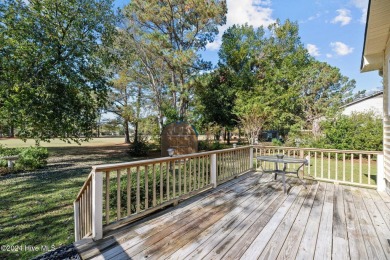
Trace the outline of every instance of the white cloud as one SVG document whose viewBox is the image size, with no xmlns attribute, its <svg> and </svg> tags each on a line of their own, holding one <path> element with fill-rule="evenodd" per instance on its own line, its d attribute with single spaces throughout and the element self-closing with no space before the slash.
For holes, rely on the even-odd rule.
<svg viewBox="0 0 390 260">
<path fill-rule="evenodd" d="M 206 48 L 210 50 L 218 50 L 222 42 L 221 39 L 224 31 L 229 27 L 235 24 L 242 25 L 246 23 L 256 28 L 262 26 L 267 26 L 275 21 L 272 17 L 272 9 L 270 8 L 271 2 L 270 0 L 227 0 L 227 6 L 228 10 L 227 17 L 227 23 L 223 26 L 219 27 L 219 34 L 216 38 L 214 42 L 207 44 Z"/>
<path fill-rule="evenodd" d="M 343 26 L 349 24 L 352 19 L 351 15 L 350 14 L 350 10 L 346 9 L 340 9 L 336 10 L 338 14 L 331 22 L 336 24 L 340 22 L 341 26 Z"/>
<path fill-rule="evenodd" d="M 340 56 L 344 56 L 349 54 L 353 52 L 353 48 L 341 42 L 331 42 L 330 45 L 335 53 Z"/>
<path fill-rule="evenodd" d="M 366 23 L 367 10 L 368 6 L 368 0 L 352 0 L 353 5 L 357 8 L 361 10 L 362 14 L 360 20 L 361 23 L 364 24 Z"/>
<path fill-rule="evenodd" d="M 310 55 L 315 56 L 313 57 L 320 56 L 319 50 L 317 46 L 313 44 L 307 44 L 307 49 Z"/>
<path fill-rule="evenodd" d="M 327 53 L 326 56 L 328 58 L 332 58 L 334 56 L 331 54 Z"/>
</svg>

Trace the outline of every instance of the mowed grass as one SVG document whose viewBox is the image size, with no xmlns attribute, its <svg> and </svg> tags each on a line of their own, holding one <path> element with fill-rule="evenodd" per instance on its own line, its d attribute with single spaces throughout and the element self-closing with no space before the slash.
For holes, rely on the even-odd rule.
<svg viewBox="0 0 390 260">
<path fill-rule="evenodd" d="M 39 146 L 46 147 L 81 147 L 100 146 L 115 145 L 124 143 L 124 137 L 106 137 L 102 138 L 96 138 L 92 139 L 87 142 L 82 142 L 81 145 L 73 142 L 69 143 L 63 141 L 59 139 L 50 139 L 50 142 L 41 142 Z M 15 147 L 26 147 L 35 146 L 35 141 L 31 139 L 27 139 L 26 142 L 20 139 L 16 138 L 4 138 L 0 140 L 0 144 L 5 146 L 14 148 Z"/>
<path fill-rule="evenodd" d="M 43 142 L 41 146 L 47 146 L 50 154 L 48 164 L 45 168 L 32 172 L 25 172 L 0 176 L 0 247 L 0 259 L 28 259 L 46 252 L 46 248 L 57 248 L 74 242 L 73 206 L 73 202 L 90 171 L 92 166 L 97 164 L 126 162 L 146 158 L 132 158 L 127 154 L 128 146 L 123 144 L 123 138 L 98 138 L 89 143 L 85 143 L 80 146 L 76 144 L 71 145 L 55 140 L 47 145 Z M 26 145 L 17 140 L 11 140 L 1 140 L 1 144 L 5 144 L 9 147 L 28 146 L 35 143 L 30 141 Z M 153 157 L 159 156 L 156 153 Z"/>
</svg>

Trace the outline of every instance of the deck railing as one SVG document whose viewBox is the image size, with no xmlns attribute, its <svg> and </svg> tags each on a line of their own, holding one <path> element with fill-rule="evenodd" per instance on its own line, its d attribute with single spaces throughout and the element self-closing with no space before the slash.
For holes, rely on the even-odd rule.
<svg viewBox="0 0 390 260">
<path fill-rule="evenodd" d="M 317 180 L 376 188 L 383 187 L 383 156 L 381 152 L 373 151 L 340 150 L 290 147 L 261 146 L 235 148 L 201 153 L 116 164 L 94 166 L 91 172 L 74 202 L 75 236 L 76 241 L 85 238 L 101 239 L 103 232 L 138 219 L 148 214 L 216 186 L 252 169 L 260 169 L 255 156 L 282 154 L 293 157 L 306 158 L 309 163 L 302 170 L 306 178 L 313 178 Z M 273 169 L 274 163 L 263 163 L 263 168 Z M 288 167 L 296 167 L 289 163 Z"/>
<path fill-rule="evenodd" d="M 101 239 L 103 234 L 103 226 L 105 231 L 135 220 L 157 210 L 184 199 L 195 195 L 205 190 L 216 186 L 252 169 L 253 169 L 253 147 L 246 146 L 237 148 L 185 155 L 124 163 L 94 166 L 87 180 L 78 195 L 74 203 L 75 225 L 75 241 L 85 238 Z"/>
<path fill-rule="evenodd" d="M 306 177 L 311 177 L 317 180 L 328 181 L 345 184 L 356 185 L 367 187 L 376 188 L 379 179 L 381 182 L 383 171 L 383 157 L 382 152 L 374 151 L 343 150 L 329 149 L 304 148 L 290 147 L 261 146 L 255 146 L 255 157 L 261 155 L 267 155 L 282 154 L 293 157 L 302 158 L 306 158 L 308 161 L 308 165 L 304 167 L 304 173 Z M 272 163 L 268 163 L 262 166 L 270 169 L 275 166 Z M 258 162 L 256 160 L 256 168 L 259 168 Z M 294 167 L 294 165 L 288 165 L 288 167 Z"/>
</svg>

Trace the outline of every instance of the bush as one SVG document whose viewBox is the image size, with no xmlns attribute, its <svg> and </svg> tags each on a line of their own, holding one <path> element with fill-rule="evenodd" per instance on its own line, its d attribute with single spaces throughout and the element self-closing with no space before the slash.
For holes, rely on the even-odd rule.
<svg viewBox="0 0 390 260">
<path fill-rule="evenodd" d="M 275 146 L 282 146 L 283 145 L 282 141 L 276 138 L 273 138 L 272 140 L 272 144 Z"/>
<path fill-rule="evenodd" d="M 208 151 L 210 149 L 210 145 L 208 140 L 203 140 L 205 141 L 198 141 L 198 150 L 201 151 Z"/>
<path fill-rule="evenodd" d="M 383 148 L 383 122 L 380 117 L 371 112 L 364 113 L 354 113 L 350 116 L 342 115 L 332 120 L 325 121 L 320 125 L 323 130 L 323 137 L 317 141 L 317 144 L 323 146 L 322 148 L 349 149 L 354 150 L 370 150 L 381 151 Z"/>
<path fill-rule="evenodd" d="M 47 149 L 42 147 L 30 147 L 28 148 L 22 149 L 20 153 L 19 154 L 19 158 L 16 162 L 15 167 L 16 169 L 27 170 L 32 170 L 36 169 L 41 168 L 47 165 L 47 159 L 49 155 Z"/>
<path fill-rule="evenodd" d="M 47 164 L 48 152 L 46 148 L 40 147 L 18 148 L 8 148 L 0 145 L 0 157 L 7 156 L 11 156 L 18 155 L 19 157 L 15 164 L 15 169 L 20 170 L 32 170 L 43 167 Z M 7 160 L 0 160 L 0 167 L 7 167 Z"/>
<path fill-rule="evenodd" d="M 148 155 L 148 154 L 150 150 L 150 145 L 144 140 L 140 140 L 136 142 L 135 142 L 130 145 L 129 154 L 132 156 L 138 157 L 139 156 L 144 156 Z"/>
</svg>

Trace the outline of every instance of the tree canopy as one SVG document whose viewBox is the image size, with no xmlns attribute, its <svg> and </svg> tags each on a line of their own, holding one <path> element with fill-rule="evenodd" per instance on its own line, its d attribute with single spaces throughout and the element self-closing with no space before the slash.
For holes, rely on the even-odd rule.
<svg viewBox="0 0 390 260">
<path fill-rule="evenodd" d="M 95 120 L 98 115 L 98 108 L 105 105 L 109 79 L 107 68 L 112 58 L 110 48 L 115 30 L 117 18 L 113 10 L 112 0 L 71 1 L 33 0 L 28 1 L 18 0 L 4 0 L 0 4 L 0 119 L 18 129 L 18 136 L 24 138 L 34 138 L 38 140 L 47 140 L 54 137 L 77 141 L 91 136 Z"/>
<path fill-rule="evenodd" d="M 232 121 L 223 119 L 226 117 L 241 124 L 252 140 L 265 128 L 278 130 L 286 134 L 293 126 L 298 125 L 310 129 L 314 119 L 320 116 L 324 116 L 329 107 L 337 108 L 350 94 L 356 83 L 341 75 L 338 69 L 323 62 L 316 61 L 308 52 L 300 40 L 298 24 L 287 20 L 282 24 L 279 20 L 265 29 L 261 27 L 257 30 L 248 25 L 234 25 L 226 30 L 222 39 L 222 45 L 220 50 L 218 67 L 206 77 L 202 76 L 198 88 L 200 108 L 208 122 L 212 122 L 225 126 L 233 125 Z M 219 115 L 220 110 L 224 117 Z"/>
</svg>

